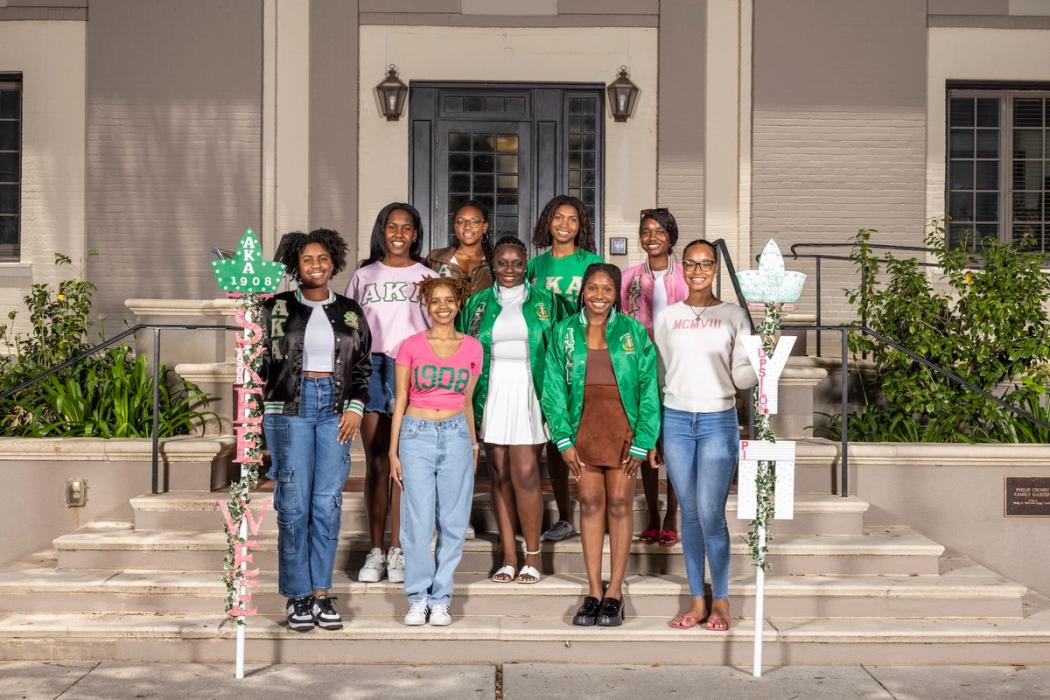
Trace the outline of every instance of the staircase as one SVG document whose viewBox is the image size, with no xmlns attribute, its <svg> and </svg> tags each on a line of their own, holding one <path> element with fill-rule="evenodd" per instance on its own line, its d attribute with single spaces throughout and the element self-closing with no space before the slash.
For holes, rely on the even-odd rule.
<svg viewBox="0 0 1050 700">
<path fill-rule="evenodd" d="M 261 570 L 253 600 L 263 614 L 249 619 L 247 657 L 251 663 L 339 662 L 404 663 L 535 661 L 585 663 L 751 664 L 755 578 L 743 536 L 747 523 L 736 519 L 735 496 L 730 499 L 727 517 L 733 537 L 730 594 L 735 620 L 730 633 L 670 629 L 666 622 L 690 600 L 680 545 L 670 548 L 633 542 L 626 585 L 627 622 L 620 628 L 576 628 L 567 622 L 587 589 L 580 539 L 543 544 L 543 580 L 535 585 L 492 583 L 487 576 L 501 563 L 488 496 L 478 490 L 473 513 L 477 538 L 468 541 L 457 575 L 451 627 L 407 628 L 400 621 L 407 607 L 400 584 L 360 584 L 353 578 L 368 549 L 363 498 L 359 492 L 345 493 L 333 589 L 347 623 L 342 631 L 298 633 L 286 630 L 276 584 L 276 528 L 272 512 L 266 516 L 254 562 Z M 946 554 L 942 546 L 904 526 L 865 527 L 865 501 L 828 495 L 837 448 L 823 440 L 800 440 L 798 446 L 796 519 L 774 522 L 765 603 L 765 659 L 768 664 L 1046 663 L 1050 658 L 1050 601 L 965 558 Z M 133 498 L 126 511 L 55 539 L 53 549 L 0 568 L 0 659 L 230 662 L 235 625 L 223 617 L 224 588 L 220 580 L 225 541 L 216 504 L 222 493 L 174 492 Z M 642 528 L 644 502 L 639 494 L 635 506 L 636 532 Z M 356 452 L 353 472 L 359 476 L 364 460 Z"/>
</svg>

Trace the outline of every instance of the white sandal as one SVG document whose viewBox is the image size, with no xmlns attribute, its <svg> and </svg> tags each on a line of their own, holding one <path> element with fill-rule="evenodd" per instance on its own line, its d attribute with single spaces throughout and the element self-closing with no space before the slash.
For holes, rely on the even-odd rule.
<svg viewBox="0 0 1050 700">
<path fill-rule="evenodd" d="M 526 564 L 518 571 L 516 580 L 518 584 L 529 585 L 538 583 L 542 576 L 539 570 L 534 566 Z M 525 556 L 536 555 L 540 554 L 542 550 L 532 552 L 525 550 Z M 524 580 L 521 578 L 523 575 L 531 578 L 531 580 Z"/>
<path fill-rule="evenodd" d="M 497 583 L 509 583 L 515 580 L 516 573 L 514 567 L 510 565 L 505 565 L 500 568 L 492 575 L 491 580 Z M 498 577 L 508 577 L 505 579 Z"/>
</svg>

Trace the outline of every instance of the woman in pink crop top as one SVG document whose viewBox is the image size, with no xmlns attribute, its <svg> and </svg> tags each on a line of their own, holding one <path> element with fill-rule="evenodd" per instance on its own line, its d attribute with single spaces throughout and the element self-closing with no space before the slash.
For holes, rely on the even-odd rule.
<svg viewBox="0 0 1050 700">
<path fill-rule="evenodd" d="M 448 625 L 451 621 L 449 610 L 453 588 L 453 574 L 461 558 L 471 509 L 478 454 L 471 397 L 482 366 L 482 347 L 476 339 L 454 330 L 454 320 L 469 291 L 464 281 L 456 277 L 430 278 L 418 284 L 432 323 L 431 328 L 407 338 L 400 346 L 395 365 L 396 387 L 389 456 L 391 476 L 402 488 L 401 521 L 401 541 L 405 562 L 404 587 L 410 606 L 404 619 L 405 625 Z M 436 521 L 438 533 L 437 544 L 432 556 L 430 545 Z"/>
</svg>

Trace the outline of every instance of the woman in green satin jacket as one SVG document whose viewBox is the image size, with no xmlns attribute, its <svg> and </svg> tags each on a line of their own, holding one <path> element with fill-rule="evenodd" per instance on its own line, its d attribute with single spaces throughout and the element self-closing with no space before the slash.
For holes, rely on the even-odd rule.
<svg viewBox="0 0 1050 700">
<path fill-rule="evenodd" d="M 590 591 L 572 620 L 575 625 L 619 626 L 623 619 L 622 585 L 633 534 L 634 475 L 642 459 L 656 459 L 654 448 L 660 432 L 660 399 L 658 387 L 656 351 L 643 325 L 620 311 L 620 269 L 606 263 L 590 265 L 583 276 L 577 312 L 556 325 L 548 350 L 541 403 L 551 435 L 578 484 L 583 551 Z M 610 541 L 610 573 L 608 589 L 602 590 L 601 563 L 607 516 Z"/>
<path fill-rule="evenodd" d="M 479 433 L 485 442 L 493 509 L 497 519 L 503 553 L 503 564 L 491 578 L 497 583 L 536 583 L 540 578 L 540 533 L 543 505 L 539 467 L 539 450 L 548 439 L 538 398 L 542 391 L 547 346 L 555 324 L 564 316 L 563 303 L 551 293 L 525 281 L 527 253 L 524 244 L 517 237 L 507 236 L 498 240 L 492 256 L 495 285 L 471 295 L 457 318 L 458 329 L 480 340 L 483 350 L 483 366 L 473 396 Z M 525 562 L 519 571 L 515 534 L 519 521 L 525 543 Z"/>
</svg>

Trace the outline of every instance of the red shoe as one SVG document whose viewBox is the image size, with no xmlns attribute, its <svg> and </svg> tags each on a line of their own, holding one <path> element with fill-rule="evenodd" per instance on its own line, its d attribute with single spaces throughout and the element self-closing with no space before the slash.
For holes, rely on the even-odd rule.
<svg viewBox="0 0 1050 700">
<path fill-rule="evenodd" d="M 641 543 L 650 545 L 657 543 L 661 535 L 660 529 L 655 528 L 648 528 L 641 531 L 639 539 Z"/>
<path fill-rule="evenodd" d="M 679 541 L 679 537 L 677 532 L 673 530 L 660 530 L 659 533 L 657 542 L 660 546 L 667 547 L 671 547 Z"/>
</svg>

